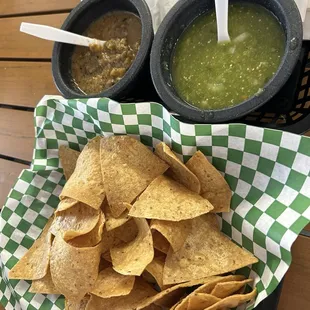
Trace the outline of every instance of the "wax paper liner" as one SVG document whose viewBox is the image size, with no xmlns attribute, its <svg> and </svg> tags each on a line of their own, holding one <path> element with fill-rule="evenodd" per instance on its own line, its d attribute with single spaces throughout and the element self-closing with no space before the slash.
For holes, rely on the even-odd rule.
<svg viewBox="0 0 310 310">
<path fill-rule="evenodd" d="M 31 168 L 22 172 L 10 193 L 1 214 L 0 223 L 1 276 L 0 280 L 0 301 L 8 309 L 64 309 L 63 296 L 35 294 L 29 293 L 30 281 L 7 280 L 8 272 L 25 253 L 39 235 L 58 203 L 58 198 L 65 181 L 58 157 L 58 149 L 60 145 L 67 145 L 71 148 L 81 150 L 88 140 L 98 135 L 128 134 L 133 136 L 152 148 L 160 141 L 166 141 L 185 162 L 197 150 L 201 150 L 224 175 L 233 192 L 232 211 L 220 218 L 222 231 L 239 245 L 252 252 L 260 261 L 251 268 L 244 268 L 238 272 L 254 278 L 258 293 L 255 305 L 272 293 L 286 273 L 291 262 L 290 248 L 300 232 L 310 222 L 310 139 L 289 133 L 238 124 L 222 125 L 198 125 L 182 123 L 172 116 L 160 104 L 150 103 L 119 104 L 108 99 L 70 100 L 44 97 L 35 110 L 35 125 L 36 139 Z M 247 309 L 253 308 L 253 303 L 247 305 Z"/>
</svg>

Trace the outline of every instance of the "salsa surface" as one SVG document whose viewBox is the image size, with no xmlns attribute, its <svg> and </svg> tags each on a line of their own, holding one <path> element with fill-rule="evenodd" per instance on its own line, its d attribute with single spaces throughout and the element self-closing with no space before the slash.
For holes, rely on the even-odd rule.
<svg viewBox="0 0 310 310">
<path fill-rule="evenodd" d="M 175 89 L 182 99 L 193 105 L 206 110 L 220 109 L 236 105 L 260 92 L 264 86 L 272 77 L 278 69 L 285 47 L 285 34 L 279 22 L 274 15 L 259 5 L 247 4 L 234 4 L 229 6 L 229 31 L 231 42 L 218 44 L 217 35 L 216 16 L 214 12 L 200 16 L 186 29 L 176 45 L 172 63 L 172 78 Z"/>
<path fill-rule="evenodd" d="M 74 51 L 72 58 L 72 63 L 71 67 L 73 80 L 77 87 L 85 94 L 94 94 L 99 93 L 109 88 L 118 82 L 124 75 L 130 67 L 135 58 L 140 46 L 142 28 L 140 19 L 132 13 L 120 11 L 114 11 L 103 16 L 91 24 L 84 34 L 86 36 L 107 42 L 102 46 L 93 45 L 89 48 L 87 47 L 77 46 Z"/>
</svg>

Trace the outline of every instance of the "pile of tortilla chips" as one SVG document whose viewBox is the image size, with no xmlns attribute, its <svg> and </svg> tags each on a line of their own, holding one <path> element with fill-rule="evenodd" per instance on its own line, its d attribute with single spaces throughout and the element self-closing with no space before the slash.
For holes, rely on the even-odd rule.
<svg viewBox="0 0 310 310">
<path fill-rule="evenodd" d="M 256 289 L 244 294 L 245 286 L 252 281 L 241 276 L 227 274 L 258 261 L 254 256 L 236 245 L 220 232 L 216 218 L 215 212 L 230 212 L 231 190 L 222 176 L 199 151 L 184 165 L 165 143 L 158 144 L 154 153 L 138 141 L 128 136 L 114 136 L 109 138 L 97 137 L 91 140 L 80 153 L 65 147 L 60 147 L 59 154 L 67 182 L 60 196 L 60 202 L 54 215 L 48 222 L 39 238 L 9 273 L 9 278 L 32 280 L 30 293 L 61 294 L 65 296 L 66 309 L 74 310 L 117 309 L 200 309 L 228 309 L 251 300 L 256 297 Z"/>
</svg>

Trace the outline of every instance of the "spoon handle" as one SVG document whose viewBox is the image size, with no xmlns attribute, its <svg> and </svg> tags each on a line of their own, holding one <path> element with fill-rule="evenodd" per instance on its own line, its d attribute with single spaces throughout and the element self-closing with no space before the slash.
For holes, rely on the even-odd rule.
<svg viewBox="0 0 310 310">
<path fill-rule="evenodd" d="M 216 16 L 217 24 L 218 38 L 218 42 L 221 42 L 230 41 L 230 39 L 228 31 L 228 0 L 215 0 Z"/>
<path fill-rule="evenodd" d="M 103 41 L 101 41 L 83 36 L 52 27 L 44 25 L 35 24 L 22 22 L 20 27 L 20 31 L 40 38 L 48 40 L 53 41 L 71 44 L 84 46 L 88 46 L 91 44 L 102 44 Z"/>
</svg>

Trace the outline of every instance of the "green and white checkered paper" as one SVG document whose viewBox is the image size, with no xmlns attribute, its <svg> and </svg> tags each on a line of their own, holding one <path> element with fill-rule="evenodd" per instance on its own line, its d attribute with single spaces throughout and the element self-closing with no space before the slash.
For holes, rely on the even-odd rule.
<svg viewBox="0 0 310 310">
<path fill-rule="evenodd" d="M 253 127 L 240 124 L 222 125 L 197 125 L 182 123 L 169 114 L 167 110 L 157 103 L 119 104 L 108 99 L 67 100 L 57 97 L 42 99 L 35 111 L 35 120 L 36 140 L 31 169 L 23 171 L 9 195 L 0 217 L 0 248 L 1 254 L 0 301 L 8 309 L 64 309 L 63 296 L 35 294 L 28 293 L 30 281 L 7 280 L 7 273 L 25 253 L 39 235 L 58 203 L 58 198 L 65 181 L 58 157 L 58 149 L 61 144 L 80 151 L 89 140 L 97 135 L 129 134 L 153 148 L 160 140 L 166 142 L 185 161 L 200 149 L 224 175 L 233 192 L 232 211 L 220 218 L 222 231 L 239 245 L 252 252 L 260 261 L 251 268 L 245 268 L 239 272 L 255 279 L 255 284 L 259 292 L 255 306 L 275 289 L 285 274 L 291 262 L 290 248 L 300 232 L 310 221 L 310 139 L 289 133 Z M 254 305 L 248 305 L 249 310 Z"/>
</svg>

